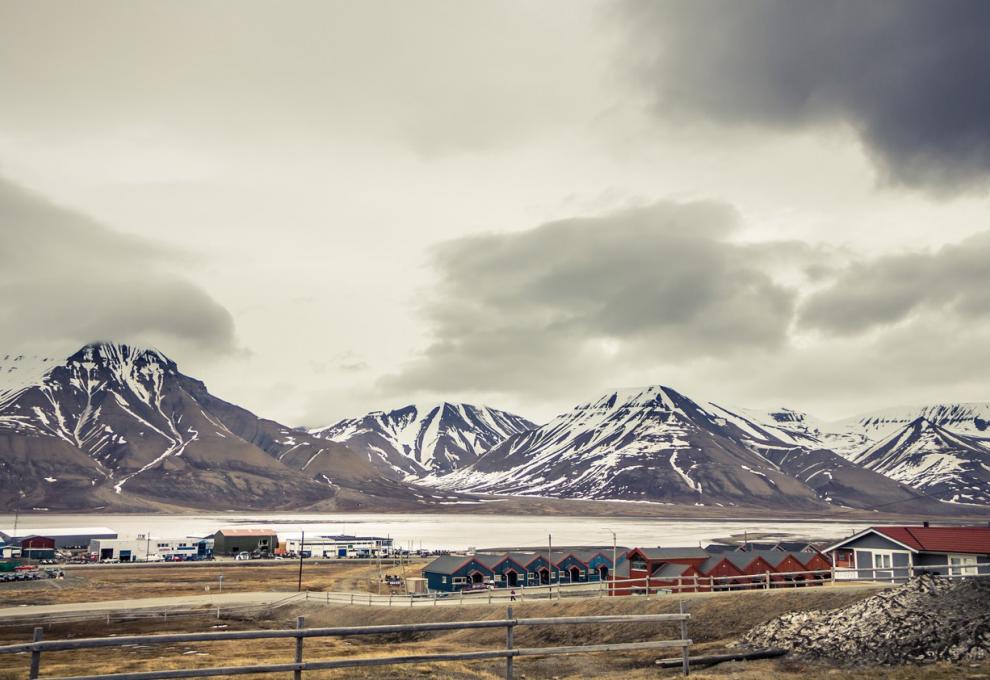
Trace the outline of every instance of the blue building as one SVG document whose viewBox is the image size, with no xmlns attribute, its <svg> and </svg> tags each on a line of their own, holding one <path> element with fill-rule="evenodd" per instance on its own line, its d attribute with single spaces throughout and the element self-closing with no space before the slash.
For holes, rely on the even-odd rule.
<svg viewBox="0 0 990 680">
<path fill-rule="evenodd" d="M 423 573 L 430 591 L 455 592 L 462 590 L 491 587 L 498 588 L 520 588 L 546 585 L 595 582 L 607 580 L 612 570 L 611 556 L 602 550 L 589 548 L 554 551 L 551 563 L 548 551 L 514 551 L 494 553 L 480 553 L 470 556 L 444 556 L 438 558 L 424 568 Z"/>
</svg>

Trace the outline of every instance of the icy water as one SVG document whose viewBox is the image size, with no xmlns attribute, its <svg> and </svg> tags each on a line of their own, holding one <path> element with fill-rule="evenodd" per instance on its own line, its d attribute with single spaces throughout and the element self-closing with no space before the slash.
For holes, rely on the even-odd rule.
<svg viewBox="0 0 990 680">
<path fill-rule="evenodd" d="M 550 533 L 554 545 L 610 545 L 615 531 L 619 546 L 685 546 L 745 532 L 751 535 L 770 534 L 780 538 L 830 539 L 843 537 L 862 529 L 867 524 L 776 520 L 696 520 L 509 515 L 505 516 L 454 514 L 241 514 L 227 513 L 188 515 L 55 514 L 38 513 L 18 516 L 17 530 L 28 529 L 44 533 L 45 528 L 109 526 L 123 538 L 147 533 L 164 538 L 208 535 L 223 527 L 272 527 L 282 533 L 379 535 L 391 536 L 401 546 L 414 548 L 462 550 L 470 547 L 545 546 Z M 14 527 L 14 515 L 0 515 L 0 530 Z"/>
</svg>

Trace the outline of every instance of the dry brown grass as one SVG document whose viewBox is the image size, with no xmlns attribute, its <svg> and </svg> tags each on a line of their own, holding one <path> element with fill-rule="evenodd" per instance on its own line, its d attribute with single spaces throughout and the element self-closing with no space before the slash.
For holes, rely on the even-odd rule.
<svg viewBox="0 0 990 680">
<path fill-rule="evenodd" d="M 503 607 L 472 606 L 401 609 L 329 606 L 310 602 L 292 610 L 277 610 L 271 619 L 249 618 L 218 622 L 210 620 L 145 621 L 122 624 L 55 624 L 46 629 L 46 639 L 133 633 L 210 631 L 218 624 L 235 629 L 292 627 L 296 615 L 306 615 L 307 626 L 356 625 L 490 619 L 505 616 Z M 293 640 L 184 644 L 52 653 L 43 656 L 43 675 L 72 675 L 144 670 L 289 662 L 292 658 Z M 727 643 L 752 626 L 784 612 L 844 606 L 873 592 L 846 588 L 817 588 L 800 590 L 685 596 L 683 602 L 692 616 L 689 628 L 694 654 L 721 651 Z M 887 668 L 841 668 L 781 659 L 746 663 L 731 663 L 696 671 L 692 677 L 725 680 L 860 678 L 898 680 L 990 678 L 990 666 L 947 665 Z M 307 659 L 417 654 L 499 647 L 504 644 L 504 631 L 496 629 L 305 641 Z M 654 667 L 655 653 L 631 654 L 604 654 L 516 660 L 516 677 L 531 680 L 558 678 L 676 678 L 679 673 Z M 571 626 L 521 627 L 515 633 L 516 646 L 547 646 L 603 642 L 627 642 L 675 637 L 677 631 L 669 624 L 616 624 Z M 634 613 L 666 613 L 678 610 L 679 597 L 652 598 L 612 598 L 559 602 L 516 602 L 513 609 L 516 617 Z M 460 662 L 306 673 L 309 678 L 436 678 L 456 680 L 487 680 L 504 677 L 503 662 Z M 26 677 L 27 655 L 19 655 L 0 666 L 16 678 Z M 0 630 L 0 640 L 4 644 L 29 640 L 30 628 Z"/>
<path fill-rule="evenodd" d="M 298 576 L 298 562 L 261 563 L 215 562 L 208 565 L 194 564 L 118 566 L 67 569 L 65 580 L 48 580 L 0 585 L 0 606 L 23 604 L 51 604 L 204 594 L 208 586 L 217 593 L 219 575 L 223 574 L 223 592 L 277 591 L 296 592 Z M 377 592 L 377 564 L 342 560 L 338 562 L 304 563 L 303 588 L 314 591 L 335 590 Z M 427 561 L 422 560 L 404 568 L 408 576 L 418 575 Z M 387 567 L 382 573 L 399 575 L 403 571 L 398 567 Z"/>
</svg>

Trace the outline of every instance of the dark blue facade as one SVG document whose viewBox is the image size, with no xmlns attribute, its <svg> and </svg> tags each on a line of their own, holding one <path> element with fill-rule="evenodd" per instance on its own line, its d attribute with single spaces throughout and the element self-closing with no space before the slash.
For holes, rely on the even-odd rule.
<svg viewBox="0 0 990 680">
<path fill-rule="evenodd" d="M 602 567 L 611 574 L 611 559 L 601 552 L 589 552 L 580 554 L 561 554 L 555 564 L 551 565 L 545 554 L 516 552 L 509 554 L 440 557 L 422 570 L 430 591 L 455 592 L 473 587 L 490 586 L 498 588 L 513 588 L 602 581 Z"/>
</svg>

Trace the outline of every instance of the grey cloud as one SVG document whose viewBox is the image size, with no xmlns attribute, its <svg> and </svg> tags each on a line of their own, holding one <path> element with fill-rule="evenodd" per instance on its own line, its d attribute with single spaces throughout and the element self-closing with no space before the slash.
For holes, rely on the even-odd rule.
<svg viewBox="0 0 990 680">
<path fill-rule="evenodd" d="M 629 0 L 620 14 L 640 45 L 635 68 L 656 97 L 656 109 L 664 115 L 702 116 L 723 123 L 789 127 L 843 121 L 853 125 L 884 180 L 942 193 L 985 186 L 990 170 L 990 45 L 990 4 L 982 0 L 873 0 L 755 0 L 747 2 L 696 0 L 689 2 Z"/>
<path fill-rule="evenodd" d="M 898 323 L 914 315 L 927 311 L 944 312 L 972 320 L 990 315 L 990 232 L 986 232 L 929 253 L 908 253 L 881 257 L 852 264 L 829 285 L 811 295 L 802 306 L 801 326 L 840 335 L 850 335 L 868 331 L 876 327 Z"/>
<path fill-rule="evenodd" d="M 752 261 L 757 245 L 731 242 L 738 218 L 734 210 L 723 203 L 660 203 L 600 217 L 570 219 L 545 224 L 527 231 L 472 237 L 446 243 L 437 251 L 436 264 L 443 280 L 426 309 L 436 341 L 403 372 L 386 380 L 386 386 L 412 389 L 552 390 L 601 375 L 606 380 L 613 362 L 643 361 L 650 363 L 721 356 L 744 350 L 769 350 L 784 343 L 794 310 L 795 291 L 777 283 Z"/>
<path fill-rule="evenodd" d="M 38 348 L 103 339 L 170 344 L 173 340 L 206 353 L 226 352 L 234 348 L 234 327 L 230 313 L 200 288 L 170 271 L 179 254 L 158 244 L 110 230 L 90 218 L 58 206 L 6 180 L 0 180 L 0 346 Z"/>
</svg>

